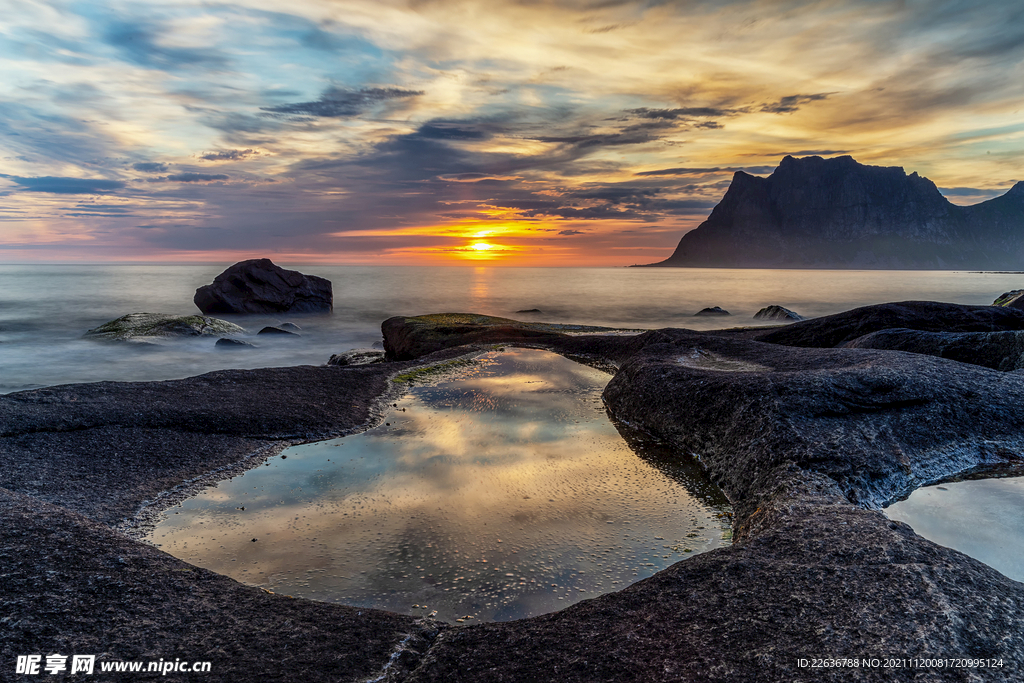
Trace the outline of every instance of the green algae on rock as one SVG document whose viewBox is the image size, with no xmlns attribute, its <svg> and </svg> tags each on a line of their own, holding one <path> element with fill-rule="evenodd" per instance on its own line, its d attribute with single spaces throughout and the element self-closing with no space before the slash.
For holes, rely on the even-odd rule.
<svg viewBox="0 0 1024 683">
<path fill-rule="evenodd" d="M 229 322 L 207 316 L 195 315 L 176 315 L 153 313 L 135 313 L 126 315 L 87 331 L 83 337 L 108 341 L 117 341 L 134 340 L 142 338 L 155 338 L 205 336 L 219 336 L 244 333 L 244 328 Z"/>
</svg>

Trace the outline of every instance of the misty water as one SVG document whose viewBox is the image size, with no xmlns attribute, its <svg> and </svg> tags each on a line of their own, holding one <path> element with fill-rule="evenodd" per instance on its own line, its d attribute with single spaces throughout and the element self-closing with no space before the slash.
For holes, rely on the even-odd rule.
<svg viewBox="0 0 1024 683">
<path fill-rule="evenodd" d="M 193 293 L 229 265 L 0 265 L 0 393 L 69 382 L 112 380 L 149 380 L 178 378 L 229 367 L 246 368 L 325 363 L 331 354 L 380 342 L 380 323 L 389 316 L 444 312 L 472 312 L 530 320 L 639 328 L 684 327 L 699 329 L 756 324 L 751 315 L 768 304 L 782 305 L 810 318 L 869 304 L 913 299 L 989 305 L 1000 293 L 1024 286 L 1024 275 L 936 271 L 863 271 L 641 268 L 356 267 L 280 264 L 330 279 L 334 285 L 335 313 L 325 316 L 222 316 L 247 328 L 246 338 L 260 347 L 233 352 L 216 349 L 215 338 L 173 339 L 156 348 L 106 344 L 82 338 L 84 331 L 131 312 L 194 314 Z M 292 320 L 302 328 L 302 337 L 255 337 L 263 326 Z M 719 305 L 734 314 L 726 318 L 696 318 L 692 315 L 704 307 Z M 515 313 L 536 307 L 541 313 Z"/>
<path fill-rule="evenodd" d="M 507 620 L 549 612 L 640 580 L 684 558 L 730 543 L 730 509 L 722 493 L 707 479 L 699 465 L 654 444 L 633 439 L 631 447 L 608 418 L 600 395 L 610 375 L 543 350 L 511 349 L 486 353 L 456 377 L 413 388 L 386 417 L 386 424 L 359 435 L 289 448 L 278 457 L 169 510 L 150 538 L 164 550 L 187 561 L 279 593 L 421 615 L 434 614 L 440 619 Z"/>
<path fill-rule="evenodd" d="M 963 481 L 919 488 L 906 499 L 889 506 L 885 511 L 889 518 L 907 523 L 920 535 L 938 544 L 958 550 L 987 564 L 1012 579 L 1024 582 L 1024 477 L 1013 477 Z"/>
</svg>

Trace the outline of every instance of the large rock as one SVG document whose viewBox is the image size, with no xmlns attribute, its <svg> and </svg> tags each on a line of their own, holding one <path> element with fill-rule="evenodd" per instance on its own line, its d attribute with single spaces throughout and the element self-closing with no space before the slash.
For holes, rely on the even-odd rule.
<svg viewBox="0 0 1024 683">
<path fill-rule="evenodd" d="M 1024 227 L 1024 182 L 1018 182 L 1007 194 L 973 206 L 957 206 L 948 201 L 931 181 L 897 167 L 864 166 L 848 156 L 825 159 L 815 156 L 800 158 L 786 157 L 767 179 L 737 171 L 727 192 L 705 222 L 683 236 L 671 257 L 654 266 L 743 267 L 899 268 L 1017 270 L 1024 261 L 1024 246 L 1019 237 Z"/>
<path fill-rule="evenodd" d="M 142 341 L 155 338 L 205 336 L 215 336 L 244 333 L 244 329 L 236 324 L 206 316 L 193 315 L 187 316 L 146 313 L 137 313 L 126 315 L 87 331 L 84 336 L 88 338 L 109 341 Z"/>
<path fill-rule="evenodd" d="M 1002 371 L 1012 371 L 1024 368 L 1024 331 L 980 332 L 932 332 L 904 329 L 888 329 L 871 333 L 845 343 L 844 348 L 880 349 L 902 351 L 935 356 Z"/>
<path fill-rule="evenodd" d="M 274 264 L 268 259 L 252 259 L 235 264 L 216 277 L 212 284 L 197 288 L 194 300 L 196 306 L 205 313 L 232 314 L 272 314 L 284 312 L 299 313 L 327 313 L 333 310 L 333 295 L 331 282 L 326 279 L 282 268 Z"/>
<path fill-rule="evenodd" d="M 908 301 L 867 306 L 832 315 L 798 322 L 777 329 L 742 332 L 746 337 L 775 344 L 806 347 L 836 347 L 857 338 L 880 330 L 900 328 L 936 332 L 988 332 L 1024 330 L 1024 310 L 990 306 L 974 306 L 936 302 Z"/>
</svg>

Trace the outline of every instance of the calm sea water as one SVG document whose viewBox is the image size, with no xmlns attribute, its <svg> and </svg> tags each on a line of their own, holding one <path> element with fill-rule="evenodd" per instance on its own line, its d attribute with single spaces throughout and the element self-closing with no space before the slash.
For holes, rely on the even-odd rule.
<svg viewBox="0 0 1024 683">
<path fill-rule="evenodd" d="M 989 305 L 1001 292 L 1024 287 L 1024 275 L 962 272 L 588 268 L 403 267 L 333 267 L 283 263 L 279 265 L 328 278 L 334 285 L 335 309 L 332 316 L 227 317 L 253 334 L 265 325 L 291 320 L 303 328 L 302 338 L 251 339 L 261 346 L 241 352 L 216 351 L 213 338 L 174 340 L 156 349 L 131 348 L 81 339 L 84 331 L 130 312 L 196 314 L 192 299 L 195 289 L 209 282 L 228 265 L 0 265 L 0 393 L 63 383 L 108 380 L 148 380 L 178 378 L 229 367 L 248 368 L 325 363 L 331 354 L 380 341 L 380 323 L 389 316 L 444 312 L 473 312 L 540 321 L 643 328 L 682 327 L 697 329 L 756 324 L 750 317 L 761 307 L 775 303 L 807 316 L 820 316 L 871 303 L 918 299 Z M 728 318 L 693 318 L 695 311 L 716 304 L 734 314 Z M 518 310 L 535 308 L 542 313 L 516 314 Z"/>
</svg>

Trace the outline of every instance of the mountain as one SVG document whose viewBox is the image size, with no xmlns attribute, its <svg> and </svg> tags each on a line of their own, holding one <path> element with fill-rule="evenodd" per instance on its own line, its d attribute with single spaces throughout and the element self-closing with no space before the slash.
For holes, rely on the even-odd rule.
<svg viewBox="0 0 1024 683">
<path fill-rule="evenodd" d="M 1018 182 L 1005 195 L 966 208 L 950 203 L 931 181 L 914 173 L 907 175 L 902 168 L 861 165 L 849 156 L 825 159 L 815 156 L 800 158 L 786 156 L 771 175 L 764 178 L 737 171 L 725 196 L 701 225 L 683 236 L 671 258 L 649 266 L 792 268 L 858 268 L 1024 270 L 1024 182 Z"/>
</svg>

